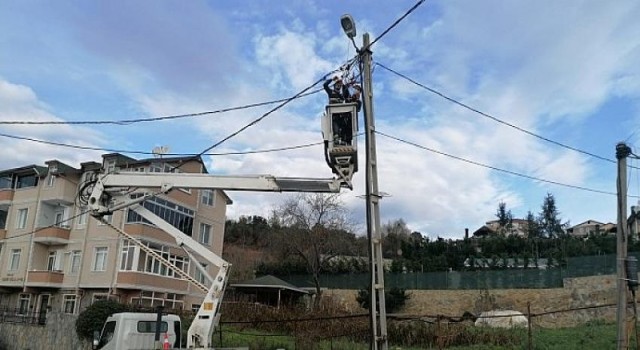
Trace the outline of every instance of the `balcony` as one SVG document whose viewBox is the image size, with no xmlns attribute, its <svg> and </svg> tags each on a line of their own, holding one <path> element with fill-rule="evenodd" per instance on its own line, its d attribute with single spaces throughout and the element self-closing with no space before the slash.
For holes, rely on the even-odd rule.
<svg viewBox="0 0 640 350">
<path fill-rule="evenodd" d="M 68 227 L 48 227 L 41 229 L 37 230 L 34 235 L 34 242 L 35 242 L 47 245 L 61 245 L 68 244 L 71 229 Z"/>
<path fill-rule="evenodd" d="M 187 290 L 188 284 L 187 280 L 182 280 L 134 271 L 119 271 L 117 277 L 117 287 L 125 289 L 145 289 L 152 288 L 164 290 L 170 290 L 179 291 L 183 293 Z"/>
<path fill-rule="evenodd" d="M 44 271 L 34 270 L 28 272 L 27 279 L 27 286 L 32 287 L 60 287 L 63 281 L 64 275 L 61 271 Z"/>
<path fill-rule="evenodd" d="M 127 223 L 125 226 L 125 231 L 131 235 L 137 238 L 144 239 L 150 239 L 158 241 L 167 242 L 174 242 L 175 240 L 169 234 L 158 228 L 147 224 L 133 223 Z"/>
<path fill-rule="evenodd" d="M 0 202 L 7 201 L 13 201 L 14 191 L 13 189 L 0 188 Z"/>
</svg>

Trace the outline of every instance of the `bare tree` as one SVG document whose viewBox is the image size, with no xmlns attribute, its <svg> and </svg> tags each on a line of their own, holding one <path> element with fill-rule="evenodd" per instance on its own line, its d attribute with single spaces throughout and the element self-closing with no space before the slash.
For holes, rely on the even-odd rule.
<svg viewBox="0 0 640 350">
<path fill-rule="evenodd" d="M 314 284 L 317 294 L 316 303 L 320 300 L 321 293 L 320 282 L 320 275 L 327 267 L 330 261 L 339 255 L 348 252 L 355 238 L 351 230 L 352 226 L 349 221 L 349 213 L 340 198 L 339 194 L 300 194 L 291 198 L 281 205 L 274 213 L 274 219 L 278 221 L 281 228 L 281 249 L 286 253 L 295 255 L 304 261 Z"/>
</svg>

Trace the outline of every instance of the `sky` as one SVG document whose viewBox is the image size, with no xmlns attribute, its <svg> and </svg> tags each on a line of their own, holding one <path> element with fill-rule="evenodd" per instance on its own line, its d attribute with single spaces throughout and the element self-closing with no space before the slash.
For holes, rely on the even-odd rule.
<svg viewBox="0 0 640 350">
<path fill-rule="evenodd" d="M 640 3 L 636 1 L 557 1 L 543 0 L 425 1 L 383 36 L 384 31 L 418 2 L 413 0 L 379 1 L 242 0 L 232 1 L 0 1 L 0 121 L 86 121 L 135 119 L 200 113 L 289 98 L 324 78 L 357 53 L 340 26 L 340 16 L 349 12 L 357 26 L 356 46 L 362 46 L 362 34 L 368 33 L 373 41 L 373 110 L 375 119 L 379 189 L 386 194 L 380 204 L 381 223 L 403 218 L 410 229 L 429 237 L 459 238 L 496 218 L 497 205 L 503 201 L 516 219 L 539 213 L 545 195 L 553 193 L 562 220 L 573 225 L 589 220 L 616 222 L 616 143 L 625 142 L 636 152 L 640 139 Z M 166 146 L 171 153 L 200 153 L 273 109 L 276 104 L 162 121 L 118 124 L 42 125 L 0 124 L 0 170 L 56 159 L 78 168 L 81 162 L 99 160 L 104 151 L 83 150 L 31 141 L 22 138 L 119 151 L 135 158 L 147 158 L 155 147 Z M 263 174 L 286 177 L 330 178 L 332 174 L 324 160 L 320 119 L 328 98 L 321 92 L 296 99 L 209 151 L 217 153 L 260 151 L 306 145 L 292 150 L 230 155 L 210 155 L 203 158 L 210 173 L 230 175 Z M 228 216 L 267 215 L 290 195 L 284 194 L 232 192 Z M 364 137 L 359 137 L 359 171 L 353 178 L 354 190 L 343 190 L 342 199 L 363 232 L 365 219 Z M 640 180 L 636 160 L 629 158 L 629 206 L 638 203 Z"/>
</svg>

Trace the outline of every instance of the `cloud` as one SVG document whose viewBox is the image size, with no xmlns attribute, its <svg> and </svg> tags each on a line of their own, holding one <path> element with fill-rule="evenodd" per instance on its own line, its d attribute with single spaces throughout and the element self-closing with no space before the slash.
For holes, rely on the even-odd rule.
<svg viewBox="0 0 640 350">
<path fill-rule="evenodd" d="M 29 141 L 12 139 L 2 137 L 0 141 L 0 146 L 3 150 L 3 155 L 0 159 L 0 170 L 35 163 L 41 166 L 46 160 L 57 159 L 77 168 L 80 163 L 90 159 L 99 160 L 99 153 L 97 152 L 58 147 Z M 9 121 L 59 121 L 63 120 L 57 117 L 48 111 L 48 107 L 40 100 L 32 89 L 24 85 L 14 84 L 0 78 L 0 120 Z M 34 138 L 64 143 L 95 147 L 104 140 L 100 134 L 88 128 L 68 125 L 3 125 L 2 132 L 10 135 Z"/>
<path fill-rule="evenodd" d="M 259 64 L 270 69 L 275 73 L 274 78 L 270 84 L 275 87 L 292 86 L 296 91 L 305 88 L 310 84 L 334 68 L 329 61 L 320 58 L 316 53 L 316 48 L 318 44 L 315 37 L 312 33 L 301 33 L 288 30 L 283 30 L 278 34 L 270 36 L 260 36 L 255 39 L 256 55 Z"/>
</svg>

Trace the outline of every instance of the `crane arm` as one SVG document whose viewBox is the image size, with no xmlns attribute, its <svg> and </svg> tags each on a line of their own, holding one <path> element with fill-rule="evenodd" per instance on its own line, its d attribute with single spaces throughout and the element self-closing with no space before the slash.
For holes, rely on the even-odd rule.
<svg viewBox="0 0 640 350">
<path fill-rule="evenodd" d="M 170 224 L 141 205 L 143 201 L 159 193 L 167 193 L 175 188 L 269 192 L 312 192 L 337 193 L 344 184 L 344 180 L 338 179 L 285 178 L 279 178 L 268 175 L 244 176 L 221 176 L 205 174 L 183 173 L 159 173 L 118 172 L 97 175 L 91 182 L 87 204 L 92 215 L 100 218 L 119 209 L 129 208 L 175 239 L 176 244 L 185 250 L 199 271 L 208 279 L 210 284 L 208 288 L 189 276 L 188 280 L 205 291 L 205 297 L 188 331 L 187 348 L 207 348 L 212 346 L 212 335 L 219 321 L 219 313 L 224 292 L 229 275 L 230 264 L 192 238 Z M 217 276 L 211 278 L 192 252 L 218 268 Z M 131 188 L 157 190 L 152 194 L 147 192 L 140 196 L 131 197 Z M 135 244 L 143 246 L 141 242 L 123 231 L 117 230 Z"/>
</svg>

